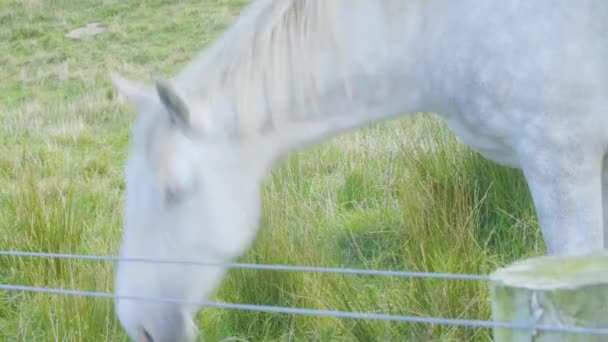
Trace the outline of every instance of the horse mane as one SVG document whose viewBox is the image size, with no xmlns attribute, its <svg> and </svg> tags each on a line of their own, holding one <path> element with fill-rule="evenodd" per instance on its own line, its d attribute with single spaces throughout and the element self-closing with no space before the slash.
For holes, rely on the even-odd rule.
<svg viewBox="0 0 608 342">
<path fill-rule="evenodd" d="M 313 116 L 321 92 L 325 86 L 323 71 L 328 54 L 334 60 L 341 58 L 335 23 L 339 1 L 315 0 L 258 0 L 249 5 L 233 25 L 213 43 L 205 49 L 176 77 L 176 81 L 190 97 L 203 98 L 214 108 L 228 105 L 231 110 L 211 111 L 211 119 L 236 135 L 258 133 L 274 130 L 283 123 Z M 233 113 L 232 117 L 217 117 L 227 112 Z"/>
</svg>

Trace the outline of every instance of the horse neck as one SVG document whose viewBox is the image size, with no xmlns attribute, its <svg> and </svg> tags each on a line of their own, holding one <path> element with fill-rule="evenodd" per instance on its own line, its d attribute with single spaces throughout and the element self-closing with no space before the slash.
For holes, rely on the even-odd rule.
<svg viewBox="0 0 608 342">
<path fill-rule="evenodd" d="M 226 33 L 181 75 L 182 81 L 196 87 L 201 74 L 205 74 L 207 94 L 232 109 L 232 117 L 217 118 L 238 135 L 263 136 L 283 154 L 294 149 L 321 142 L 334 136 L 381 120 L 417 110 L 421 100 L 421 74 L 419 41 L 420 11 L 416 7 L 419 1 L 388 0 L 384 1 L 352 0 L 291 0 L 282 2 L 262 0 L 253 3 Z M 410 67 L 417 61 L 416 68 Z M 219 109 L 217 113 L 227 113 Z"/>
</svg>

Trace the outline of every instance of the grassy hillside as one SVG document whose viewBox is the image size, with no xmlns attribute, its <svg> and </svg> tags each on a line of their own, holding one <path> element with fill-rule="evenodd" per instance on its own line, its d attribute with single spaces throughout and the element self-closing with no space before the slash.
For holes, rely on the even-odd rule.
<svg viewBox="0 0 608 342">
<path fill-rule="evenodd" d="M 0 0 L 0 197 L 0 249 L 90 254 L 116 254 L 122 219 L 123 166 L 133 112 L 116 104 L 107 72 L 114 69 L 131 78 L 148 79 L 152 70 L 169 76 L 189 61 L 201 48 L 225 29 L 248 1 L 234 0 L 170 1 Z M 521 173 L 491 164 L 461 144 L 433 114 L 422 114 L 363 129 L 291 156 L 275 166 L 264 187 L 264 225 L 254 248 L 241 261 L 248 262 L 485 274 L 510 261 L 544 252 L 530 196 Z M 214 299 L 230 302 L 443 317 L 489 319 L 486 284 L 482 282 L 384 278 L 239 270 L 232 270 Z M 233 340 L 264 341 L 322 340 L 327 341 L 483 341 L 489 339 L 489 330 L 210 309 L 199 314 L 202 335 L 206 341 Z M 0 291 L 0 341 L 126 341 L 109 300 Z M 0 282 L 5 283 L 112 292 L 112 263 L 0 257 Z M 80 40 L 64 37 L 67 32 L 92 22 L 106 23 L 107 32 Z"/>
</svg>

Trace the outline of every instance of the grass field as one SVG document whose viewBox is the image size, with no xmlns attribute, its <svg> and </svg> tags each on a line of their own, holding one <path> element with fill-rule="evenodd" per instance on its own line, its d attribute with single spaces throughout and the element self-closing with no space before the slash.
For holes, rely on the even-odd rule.
<svg viewBox="0 0 608 342">
<path fill-rule="evenodd" d="M 116 70 L 130 78 L 149 79 L 152 71 L 171 76 L 231 22 L 248 1 L 234 0 L 170 1 L 0 0 L 0 143 L 0 249 L 89 254 L 116 254 L 122 219 L 123 169 L 133 111 L 115 102 L 107 71 Z M 240 260 L 246 262 L 485 274 L 516 259 L 544 253 L 532 202 L 521 172 L 497 166 L 468 149 L 433 114 L 422 114 L 363 129 L 295 154 L 277 164 L 264 187 L 264 221 L 256 246 Z M 385 278 L 240 270 L 232 270 L 214 299 L 228 302 L 475 319 L 490 319 L 487 288 L 484 282 Z M 199 315 L 202 337 L 207 341 L 354 341 L 488 341 L 489 330 L 209 309 Z M 109 300 L 0 291 L 0 341 L 127 341 Z M 112 263 L 0 257 L 0 283 L 4 283 L 110 292 L 113 288 Z M 80 40 L 65 37 L 66 32 L 95 21 L 108 25 L 107 32 Z"/>
</svg>

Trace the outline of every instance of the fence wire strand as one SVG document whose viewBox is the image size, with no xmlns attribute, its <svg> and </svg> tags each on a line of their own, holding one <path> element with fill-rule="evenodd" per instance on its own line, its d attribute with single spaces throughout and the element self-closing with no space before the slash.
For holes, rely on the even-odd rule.
<svg viewBox="0 0 608 342">
<path fill-rule="evenodd" d="M 352 312 L 273 306 L 205 301 L 194 301 L 172 298 L 117 295 L 104 292 L 94 292 L 52 288 L 0 284 L 0 290 L 42 293 L 51 294 L 121 300 L 131 300 L 192 305 L 225 309 L 232 309 L 252 311 L 321 316 L 340 318 L 345 318 L 418 323 L 459 326 L 478 328 L 500 328 L 538 330 L 577 334 L 608 335 L 608 328 L 593 328 L 564 326 L 556 327 L 526 323 L 498 322 L 483 320 L 456 319 L 450 318 L 428 317 L 383 314 L 364 312 Z"/>
<path fill-rule="evenodd" d="M 29 286 L 6 284 L 0 284 L 0 290 L 73 296 L 119 300 L 129 300 L 190 305 L 215 308 L 293 314 L 359 319 L 458 326 L 477 328 L 527 329 L 533 331 L 546 331 L 577 334 L 608 335 L 608 328 L 595 328 L 568 326 L 550 326 L 539 324 L 535 322 L 500 322 L 485 320 L 480 320 L 396 315 L 366 312 L 354 312 L 260 305 L 231 303 L 208 301 L 194 301 L 174 298 L 119 295 L 105 292 L 97 292 Z M 335 268 L 300 266 L 261 264 L 229 263 L 183 260 L 171 260 L 140 258 L 129 258 L 106 255 L 88 255 L 53 253 L 14 251 L 0 251 L 0 256 L 5 256 L 105 261 L 135 262 L 203 266 L 221 266 L 229 268 L 257 269 L 266 270 L 331 273 L 344 274 L 392 276 L 410 278 L 433 278 L 463 280 L 489 280 L 489 276 L 481 275 L 396 271 L 342 268 Z"/>
<path fill-rule="evenodd" d="M 345 268 L 336 268 L 305 266 L 280 265 L 276 264 L 254 264 L 230 262 L 225 263 L 206 261 L 182 260 L 153 259 L 149 258 L 133 258 L 113 256 L 67 254 L 17 251 L 0 251 L 0 256 L 10 256 L 67 259 L 107 261 L 133 262 L 201 266 L 219 266 L 231 268 L 283 271 L 308 272 L 343 274 L 358 275 L 387 276 L 407 278 L 420 278 L 439 279 L 488 281 L 489 277 L 484 275 L 466 274 L 438 273 L 402 271 L 380 270 Z"/>
</svg>

